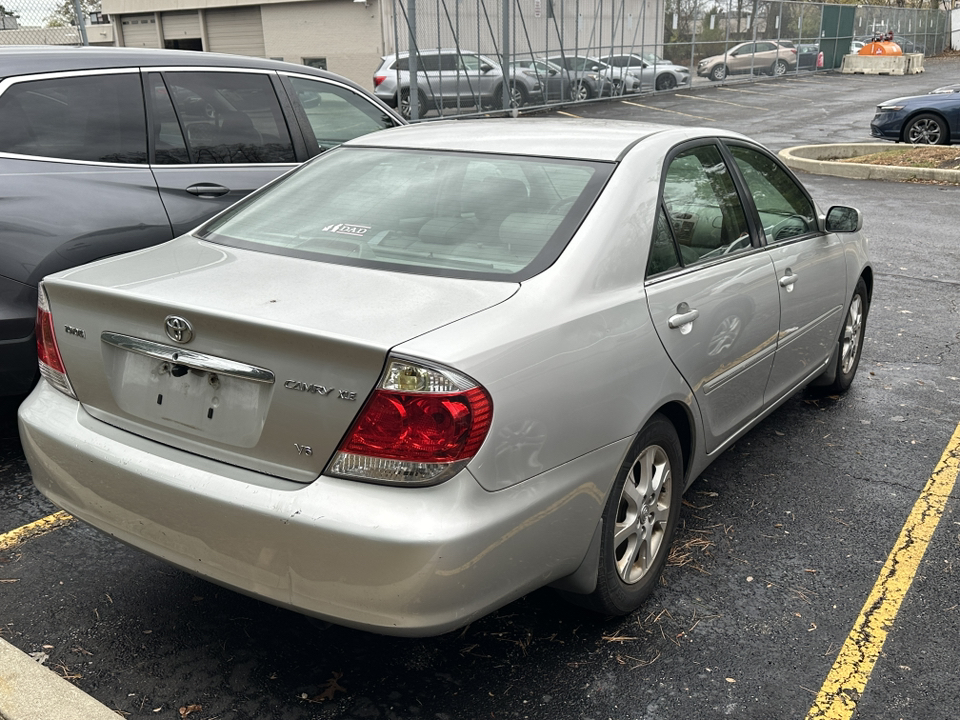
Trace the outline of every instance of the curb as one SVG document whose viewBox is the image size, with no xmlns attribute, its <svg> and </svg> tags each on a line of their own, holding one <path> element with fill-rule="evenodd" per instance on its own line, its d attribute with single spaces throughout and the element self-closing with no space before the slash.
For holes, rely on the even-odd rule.
<svg viewBox="0 0 960 720">
<path fill-rule="evenodd" d="M 915 168 L 840 162 L 836 159 L 856 157 L 886 150 L 897 146 L 893 143 L 864 142 L 798 146 L 781 150 L 777 155 L 789 168 L 815 174 L 826 175 L 854 179 L 883 180 L 889 181 L 928 180 L 960 184 L 960 170 L 929 168 Z"/>
<path fill-rule="evenodd" d="M 118 715 L 55 673 L 2 639 L 0 639 L 0 720 L 117 720 Z"/>
</svg>

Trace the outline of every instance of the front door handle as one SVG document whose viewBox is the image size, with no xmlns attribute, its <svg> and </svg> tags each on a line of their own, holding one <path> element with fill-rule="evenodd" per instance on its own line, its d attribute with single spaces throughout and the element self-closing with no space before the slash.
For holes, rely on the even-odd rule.
<svg viewBox="0 0 960 720">
<path fill-rule="evenodd" d="M 207 183 L 199 183 L 186 188 L 187 192 L 202 198 L 212 198 L 222 196 L 230 192 L 230 189 L 219 185 Z"/>
<path fill-rule="evenodd" d="M 691 309 L 686 302 L 678 304 L 677 313 L 668 318 L 668 326 L 672 329 L 681 329 L 682 334 L 688 333 L 692 328 L 692 324 L 699 316 L 699 311 L 696 309 Z"/>
</svg>

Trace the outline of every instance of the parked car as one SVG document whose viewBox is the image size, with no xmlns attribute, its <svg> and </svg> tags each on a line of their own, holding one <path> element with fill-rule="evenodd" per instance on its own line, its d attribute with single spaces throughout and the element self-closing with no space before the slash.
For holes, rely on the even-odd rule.
<svg viewBox="0 0 960 720">
<path fill-rule="evenodd" d="M 525 59 L 511 61 L 511 74 L 522 73 L 535 79 L 542 89 L 542 97 L 548 101 L 556 101 L 569 100 L 573 97 L 571 87 L 570 73 L 558 66 L 545 60 Z"/>
<path fill-rule="evenodd" d="M 610 75 L 599 61 L 595 61 L 586 57 L 566 55 L 558 55 L 547 58 L 548 62 L 564 69 L 568 74 L 571 83 L 573 99 L 577 101 L 583 101 L 599 97 L 609 96 L 615 94 L 615 87 Z"/>
<path fill-rule="evenodd" d="M 862 41 L 856 40 L 852 40 L 848 50 L 848 54 L 858 54 L 860 50 L 867 44 Z"/>
<path fill-rule="evenodd" d="M 870 126 L 872 136 L 882 139 L 915 144 L 944 145 L 960 142 L 960 85 L 938 88 L 929 94 L 896 98 L 878 105 Z"/>
<path fill-rule="evenodd" d="M 631 72 L 639 76 L 644 90 L 668 90 L 681 86 L 690 85 L 690 73 L 687 67 L 671 63 L 653 54 L 648 53 L 643 55 L 633 54 L 608 55 L 600 58 L 604 62 L 616 68 L 629 68 Z"/>
<path fill-rule="evenodd" d="M 797 48 L 797 68 L 803 70 L 813 70 L 822 68 L 824 63 L 823 53 L 820 49 L 818 44 L 800 44 L 796 46 Z"/>
<path fill-rule="evenodd" d="M 698 63 L 697 75 L 715 81 L 721 81 L 730 74 L 751 73 L 763 73 L 779 76 L 796 67 L 797 59 L 797 50 L 792 43 L 771 41 L 758 41 L 741 43 L 731 48 L 728 52 L 705 58 Z"/>
<path fill-rule="evenodd" d="M 37 284 L 45 274 L 115 254 L 167 241 L 198 225 L 248 193 L 313 156 L 360 134 L 404 123 L 402 119 L 360 87 L 337 75 L 303 66 L 244 57 L 191 52 L 113 48 L 51 48 L 8 47 L 0 49 L 0 337 L 0 395 L 26 395 L 37 376 L 34 328 Z"/>
<path fill-rule="evenodd" d="M 416 54 L 418 116 L 445 108 L 456 107 L 484 109 L 503 107 L 504 72 L 496 60 L 472 51 L 453 49 L 423 50 Z M 373 78 L 375 95 L 389 106 L 397 108 L 403 117 L 411 119 L 411 92 L 410 57 L 408 51 L 393 55 L 384 56 Z M 539 102 L 542 98 L 542 91 L 538 78 L 520 72 L 508 73 L 509 107 L 518 107 L 531 102 Z"/>
<path fill-rule="evenodd" d="M 40 289 L 38 311 L 44 379 L 18 411 L 22 442 L 37 488 L 73 516 L 188 571 L 280 605 L 353 627 L 392 634 L 423 635 L 452 630 L 540 586 L 551 584 L 604 615 L 632 613 L 656 587 L 679 519 L 682 492 L 717 456 L 800 388 L 814 381 L 831 393 L 847 390 L 857 371 L 874 280 L 858 210 L 839 205 L 822 214 L 797 178 L 769 152 L 737 133 L 641 123 L 543 119 L 435 122 L 371 134 L 324 154 L 173 242 L 48 276 Z"/>
</svg>

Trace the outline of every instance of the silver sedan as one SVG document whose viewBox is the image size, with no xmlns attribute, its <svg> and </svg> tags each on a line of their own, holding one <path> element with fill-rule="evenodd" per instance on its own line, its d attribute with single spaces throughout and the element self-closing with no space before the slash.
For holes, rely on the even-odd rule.
<svg viewBox="0 0 960 720">
<path fill-rule="evenodd" d="M 508 119 L 433 123 L 366 135 L 318 157 L 177 240 L 47 277 L 39 294 L 38 341 L 43 380 L 20 409 L 21 437 L 37 485 L 54 503 L 109 535 L 191 572 L 276 604 L 356 628 L 404 636 L 448 632 L 545 584 L 601 614 L 630 614 L 658 586 L 686 487 L 724 450 L 805 384 L 843 393 L 856 375 L 874 281 L 858 210 L 837 205 L 822 214 L 800 182 L 766 150 L 738 134 L 624 122 Z"/>
</svg>

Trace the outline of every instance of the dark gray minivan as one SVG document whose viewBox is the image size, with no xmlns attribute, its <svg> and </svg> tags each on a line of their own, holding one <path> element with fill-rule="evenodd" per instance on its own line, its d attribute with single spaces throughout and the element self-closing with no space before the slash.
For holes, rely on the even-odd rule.
<svg viewBox="0 0 960 720">
<path fill-rule="evenodd" d="M 101 258 L 161 243 L 184 233 L 257 188 L 321 152 L 360 135 L 405 123 L 401 117 L 360 87 L 341 77 L 308 67 L 255 58 L 182 51 L 99 48 L 0 48 L 0 397 L 26 394 L 37 376 L 34 328 L 38 281 L 47 274 Z"/>
</svg>

